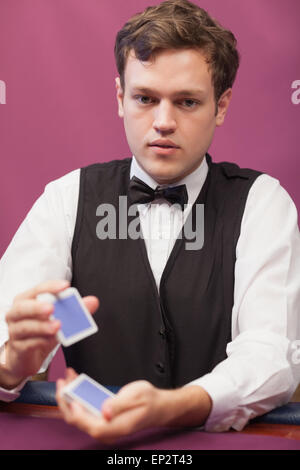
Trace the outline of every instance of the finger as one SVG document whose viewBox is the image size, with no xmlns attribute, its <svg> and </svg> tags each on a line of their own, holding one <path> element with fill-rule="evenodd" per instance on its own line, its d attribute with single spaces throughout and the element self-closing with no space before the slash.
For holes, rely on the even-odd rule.
<svg viewBox="0 0 300 470">
<path fill-rule="evenodd" d="M 108 399 L 108 400 L 104 402 L 101 411 L 103 415 L 107 422 L 113 422 L 115 426 L 115 424 L 119 422 L 118 418 L 123 415 L 126 414 L 126 415 L 134 410 L 137 410 L 145 406 L 143 403 L 138 403 L 135 401 L 129 401 L 125 399 L 118 401 L 113 401 L 112 399 Z"/>
<path fill-rule="evenodd" d="M 120 438 L 138 431 L 146 427 L 146 421 L 144 420 L 145 412 L 142 407 L 135 408 L 127 411 L 119 415 L 111 421 L 107 421 L 101 417 L 97 418 L 89 414 L 84 415 L 82 411 L 78 408 L 78 404 L 74 405 L 72 403 L 72 423 L 93 437 L 99 439 L 105 443 L 112 443 Z"/>
<path fill-rule="evenodd" d="M 13 341 L 8 341 L 7 346 L 7 354 L 9 355 L 11 350 L 20 354 L 24 354 L 28 359 L 28 363 L 27 365 L 30 369 L 30 363 L 31 359 L 35 353 L 39 352 L 40 360 L 43 362 L 49 354 L 56 346 L 58 344 L 56 338 L 46 337 L 37 337 L 33 338 L 28 338 L 12 342 Z"/>
<path fill-rule="evenodd" d="M 66 280 L 50 280 L 52 281 L 47 281 L 40 284 L 16 296 L 15 300 L 32 299 L 36 298 L 37 295 L 44 293 L 50 293 L 55 294 L 65 289 L 70 286 L 70 282 Z"/>
<path fill-rule="evenodd" d="M 87 427 L 86 418 L 89 418 L 90 413 L 88 413 L 78 404 L 79 408 L 82 408 L 80 412 L 80 418 L 77 423 L 76 411 L 76 407 L 77 403 L 75 401 L 69 402 L 63 394 L 64 387 L 68 385 L 77 375 L 73 369 L 66 369 L 66 379 L 58 379 L 56 383 L 56 400 L 59 407 L 62 413 L 63 418 L 70 424 L 75 425 L 81 429 L 87 431 Z M 75 408 L 75 413 L 73 412 Z"/>
<path fill-rule="evenodd" d="M 70 402 L 69 404 L 65 398 L 64 398 L 62 394 L 62 390 L 65 386 L 66 385 L 66 381 L 62 379 L 59 379 L 56 384 L 56 400 L 63 417 L 64 420 L 71 424 L 72 418 L 72 412 L 70 406 Z"/>
<path fill-rule="evenodd" d="M 6 315 L 6 321 L 11 322 L 20 321 L 20 319 L 27 318 L 33 318 L 38 316 L 41 321 L 48 319 L 54 308 L 53 304 L 50 303 L 40 302 L 36 300 L 28 299 L 23 300 L 19 300 L 14 303 L 10 311 Z"/>
<path fill-rule="evenodd" d="M 91 413 L 87 412 L 80 404 L 74 401 L 70 405 L 68 412 L 67 410 L 68 415 L 68 419 L 70 424 L 74 425 L 91 436 L 95 438 L 100 438 L 105 428 L 106 423 L 101 415 L 96 416 Z"/>
<path fill-rule="evenodd" d="M 34 299 L 20 299 L 20 298 L 14 302 L 13 306 L 10 311 L 6 314 L 6 318 L 7 322 L 20 321 L 20 318 L 33 318 L 38 316 L 40 320 L 47 320 L 49 316 L 53 313 L 54 308 L 53 304 L 45 302 L 41 302 Z M 99 300 L 94 296 L 88 296 L 83 299 L 86 306 L 91 313 L 94 313 L 99 307 Z"/>
<path fill-rule="evenodd" d="M 97 297 L 93 296 L 88 296 L 83 298 L 84 303 L 87 308 L 92 314 L 96 312 L 99 307 L 99 301 Z"/>
<path fill-rule="evenodd" d="M 72 368 L 67 368 L 65 372 L 65 379 L 58 379 L 56 383 L 56 394 L 57 398 L 60 402 L 61 399 L 63 399 L 65 403 L 66 400 L 62 398 L 62 389 L 69 383 L 75 379 L 78 375 Z"/>
<path fill-rule="evenodd" d="M 147 427 L 149 419 L 147 415 L 143 406 L 138 406 L 120 414 L 110 421 L 98 428 L 98 437 L 104 442 L 112 442 L 119 438 L 133 433 L 141 430 Z"/>
<path fill-rule="evenodd" d="M 108 399 L 103 403 L 101 411 L 102 411 L 104 417 L 109 420 L 124 412 L 137 407 L 144 405 L 147 401 L 150 393 L 152 393 L 154 389 L 152 385 L 146 381 L 135 381 L 125 386 L 113 397 Z"/>
<path fill-rule="evenodd" d="M 75 401 L 69 402 L 65 399 L 62 392 L 64 387 L 79 375 L 71 368 L 67 368 L 65 374 L 65 379 L 58 379 L 56 383 L 56 400 L 61 412 L 63 417 L 68 423 L 76 426 L 83 431 L 91 435 L 95 434 L 96 430 L 103 419 L 101 416 L 95 416 L 85 410 L 80 404 Z"/>
<path fill-rule="evenodd" d="M 67 368 L 66 371 L 66 383 L 70 383 L 71 381 L 75 380 L 78 375 L 74 370 L 73 368 Z"/>
<path fill-rule="evenodd" d="M 48 337 L 55 336 L 59 330 L 61 326 L 60 320 L 41 321 L 35 320 L 29 320 L 28 319 L 13 323 L 9 327 L 9 337 L 11 341 L 23 340 L 27 338 L 42 337 Z"/>
<path fill-rule="evenodd" d="M 64 379 L 61 378 L 56 381 L 56 400 L 59 401 L 62 399 L 62 390 L 65 386 L 67 384 L 65 379 Z"/>
</svg>

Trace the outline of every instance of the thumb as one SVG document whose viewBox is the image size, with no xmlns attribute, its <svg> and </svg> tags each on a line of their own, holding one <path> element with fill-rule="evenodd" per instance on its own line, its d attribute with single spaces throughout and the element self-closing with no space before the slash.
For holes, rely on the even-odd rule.
<svg viewBox="0 0 300 470">
<path fill-rule="evenodd" d="M 145 395 L 149 387 L 153 387 L 148 382 L 141 380 L 139 381 L 131 382 L 120 389 L 118 393 L 113 397 L 109 398 L 104 401 L 102 406 L 101 411 L 103 415 L 108 421 L 120 414 L 143 405 L 145 401 Z"/>
<path fill-rule="evenodd" d="M 96 312 L 96 311 L 99 307 L 100 303 L 98 298 L 94 296 L 88 296 L 83 298 L 84 303 L 87 308 L 92 314 Z"/>
</svg>

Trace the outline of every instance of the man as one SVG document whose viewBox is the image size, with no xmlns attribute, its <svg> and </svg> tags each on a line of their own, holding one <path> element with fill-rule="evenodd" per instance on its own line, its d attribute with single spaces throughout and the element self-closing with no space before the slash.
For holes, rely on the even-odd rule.
<svg viewBox="0 0 300 470">
<path fill-rule="evenodd" d="M 49 356 L 56 347 L 55 337 L 60 325 L 49 318 L 53 306 L 35 300 L 38 294 L 44 292 L 58 293 L 70 284 L 78 288 L 99 326 L 98 333 L 64 350 L 68 369 L 66 379 L 58 382 L 57 399 L 65 419 L 103 441 L 109 441 L 146 427 L 169 425 L 203 425 L 208 430 L 242 429 L 250 419 L 288 401 L 299 381 L 292 360 L 292 340 L 297 339 L 297 303 L 299 299 L 300 249 L 296 210 L 288 195 L 274 178 L 228 163 L 214 164 L 207 153 L 217 127 L 223 124 L 229 105 L 239 61 L 234 36 L 215 22 L 205 12 L 186 0 L 170 0 L 133 17 L 118 34 L 115 51 L 119 74 L 116 84 L 119 115 L 123 119 L 128 143 L 134 158 L 92 166 L 73 172 L 48 186 L 44 194 L 37 202 L 2 259 L 0 283 L 3 312 L 7 311 L 8 334 L 3 334 L 0 379 L 3 397 L 15 397 L 26 379 L 49 365 Z M 118 395 L 104 404 L 101 418 L 93 417 L 76 404 L 65 404 L 60 395 L 61 387 L 82 371 L 104 384 L 122 386 Z M 98 216 L 103 203 L 120 211 L 123 198 L 138 205 L 139 220 L 144 238 L 106 237 L 97 231 Z M 187 249 L 188 235 L 179 231 L 189 223 L 200 231 L 197 208 L 204 204 L 204 243 Z M 21 254 L 20 274 L 14 272 L 14 260 Z"/>
</svg>

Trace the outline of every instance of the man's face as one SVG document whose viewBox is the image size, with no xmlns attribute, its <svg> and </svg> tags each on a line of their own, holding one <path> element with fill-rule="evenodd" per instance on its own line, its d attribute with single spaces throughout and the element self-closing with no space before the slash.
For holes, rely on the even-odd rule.
<svg viewBox="0 0 300 470">
<path fill-rule="evenodd" d="M 162 51 L 156 56 L 154 61 L 142 62 L 136 58 L 134 52 L 130 52 L 125 69 L 125 91 L 122 90 L 119 78 L 116 79 L 119 114 L 124 120 L 124 125 L 128 143 L 131 151 L 143 169 L 155 180 L 160 184 L 177 182 L 195 170 L 200 164 L 211 143 L 216 126 L 222 125 L 231 97 L 231 89 L 227 90 L 219 100 L 216 115 L 216 105 L 211 74 L 204 56 L 200 51 L 192 49 Z"/>
</svg>

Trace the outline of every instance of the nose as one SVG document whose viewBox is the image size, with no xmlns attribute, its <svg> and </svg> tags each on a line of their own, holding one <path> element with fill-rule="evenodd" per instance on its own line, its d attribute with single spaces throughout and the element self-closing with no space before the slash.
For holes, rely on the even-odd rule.
<svg viewBox="0 0 300 470">
<path fill-rule="evenodd" d="M 172 104 L 166 101 L 162 100 L 155 108 L 154 113 L 154 119 L 153 126 L 156 131 L 161 134 L 169 134 L 174 132 L 177 126 L 172 105 Z"/>
</svg>

